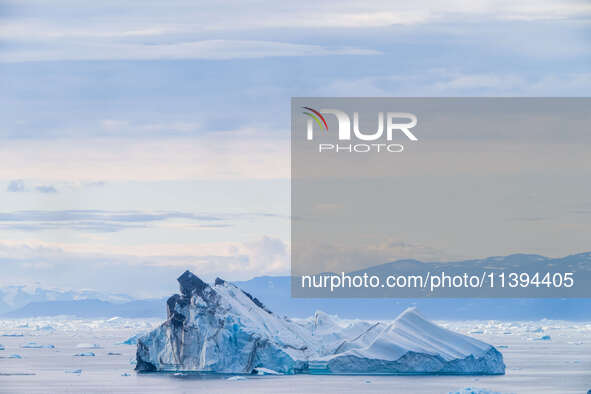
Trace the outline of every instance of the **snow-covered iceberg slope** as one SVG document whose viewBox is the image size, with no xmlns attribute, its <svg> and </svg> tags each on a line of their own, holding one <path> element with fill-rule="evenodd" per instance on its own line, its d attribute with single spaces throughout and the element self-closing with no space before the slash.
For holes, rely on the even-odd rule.
<svg viewBox="0 0 591 394">
<path fill-rule="evenodd" d="M 181 294 L 172 295 L 167 302 L 168 319 L 162 325 L 138 340 L 136 369 L 140 371 L 196 371 L 226 373 L 253 373 L 258 367 L 288 374 L 298 373 L 429 374 L 503 374 L 505 370 L 502 355 L 492 346 L 472 338 L 442 328 L 426 320 L 415 309 L 408 309 L 392 322 L 342 322 L 334 317 L 318 311 L 312 319 L 297 321 L 273 314 L 257 299 L 234 285 L 217 278 L 212 287 L 188 271 L 178 278 Z"/>
</svg>

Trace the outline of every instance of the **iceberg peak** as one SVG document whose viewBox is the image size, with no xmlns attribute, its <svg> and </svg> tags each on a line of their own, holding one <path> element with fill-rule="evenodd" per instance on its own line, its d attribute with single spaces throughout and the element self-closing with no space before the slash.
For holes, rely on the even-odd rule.
<svg viewBox="0 0 591 394">
<path fill-rule="evenodd" d="M 201 295 L 205 288 L 210 286 L 198 277 L 188 270 L 187 270 L 181 275 L 177 279 L 180 285 L 180 290 L 184 297 L 189 297 L 193 294 Z"/>
</svg>

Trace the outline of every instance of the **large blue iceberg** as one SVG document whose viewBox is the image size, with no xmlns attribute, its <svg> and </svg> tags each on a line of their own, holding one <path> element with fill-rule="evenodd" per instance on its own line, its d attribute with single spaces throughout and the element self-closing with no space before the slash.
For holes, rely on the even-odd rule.
<svg viewBox="0 0 591 394">
<path fill-rule="evenodd" d="M 450 331 L 426 320 L 412 307 L 390 322 L 343 321 L 319 311 L 310 319 L 294 320 L 279 316 L 266 308 L 259 300 L 230 283 L 217 279 L 212 287 L 187 270 L 179 279 L 181 293 L 171 296 L 167 302 L 167 321 L 137 341 L 137 370 L 145 372 L 166 371 L 184 371 L 230 373 L 252 373 L 264 369 L 286 374 L 302 373 L 337 374 L 504 374 L 505 370 L 502 354 L 492 346 L 476 339 Z"/>
</svg>

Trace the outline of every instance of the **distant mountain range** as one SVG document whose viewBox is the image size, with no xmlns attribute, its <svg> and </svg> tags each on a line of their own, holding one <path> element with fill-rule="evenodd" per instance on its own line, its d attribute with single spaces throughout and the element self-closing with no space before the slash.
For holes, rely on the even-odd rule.
<svg viewBox="0 0 591 394">
<path fill-rule="evenodd" d="M 585 320 L 591 321 L 591 298 L 568 298 L 560 299 L 550 298 L 490 299 L 461 298 L 457 299 L 401 299 L 385 298 L 363 299 L 304 299 L 291 297 L 291 278 L 287 276 L 263 276 L 246 281 L 234 282 L 237 286 L 250 293 L 278 314 L 294 317 L 308 317 L 318 309 L 345 318 L 376 319 L 385 319 L 394 318 L 409 306 L 416 306 L 430 319 L 455 320 L 477 319 L 514 320 L 536 320 L 540 319 Z M 0 288 L 0 311 L 3 317 L 16 318 L 40 316 L 73 315 L 86 318 L 111 317 L 116 316 L 133 318 L 140 317 L 164 318 L 166 313 L 165 299 L 136 300 L 129 296 L 121 294 L 112 295 L 89 291 L 64 291 L 36 289 L 31 291 L 23 286 L 12 286 L 8 288 Z M 452 263 L 447 263 L 453 266 L 473 263 L 478 265 L 493 264 L 510 267 L 524 263 L 528 264 L 546 260 L 544 256 L 530 255 L 512 255 L 504 257 L 493 257 L 486 259 Z M 569 266 L 589 263 L 591 259 L 591 252 L 559 259 Z M 412 260 L 405 260 L 373 267 L 367 271 L 376 272 L 392 269 L 396 264 L 411 266 L 424 263 Z M 175 281 L 176 277 L 165 280 Z"/>
<path fill-rule="evenodd" d="M 56 301 L 32 302 L 15 310 L 1 315 L 7 318 L 21 318 L 41 316 L 56 316 L 65 315 L 74 316 L 82 318 L 104 318 L 116 316 L 130 318 L 166 318 L 165 299 L 136 300 L 123 303 L 115 303 L 94 299 L 86 299 L 84 300 Z"/>
<path fill-rule="evenodd" d="M 117 294 L 107 293 L 84 289 L 80 290 L 73 290 L 52 288 L 48 289 L 37 286 L 25 285 L 12 285 L 10 286 L 0 287 L 0 314 L 20 308 L 30 303 L 35 302 L 62 301 L 85 300 L 91 299 L 104 301 L 115 304 L 133 301 L 135 298 L 125 294 Z"/>
</svg>

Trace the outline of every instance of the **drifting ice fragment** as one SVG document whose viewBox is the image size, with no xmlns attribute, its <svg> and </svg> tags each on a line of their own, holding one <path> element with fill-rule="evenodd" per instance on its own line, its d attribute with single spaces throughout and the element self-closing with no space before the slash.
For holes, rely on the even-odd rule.
<svg viewBox="0 0 591 394">
<path fill-rule="evenodd" d="M 99 349 L 103 348 L 99 345 L 97 344 L 83 343 L 79 343 L 81 344 L 77 344 L 76 348 L 87 349 Z"/>
<path fill-rule="evenodd" d="M 448 393 L 451 394 L 503 394 L 495 391 L 491 391 L 487 389 L 483 389 L 467 387 L 458 391 L 453 391 Z"/>
<path fill-rule="evenodd" d="M 44 345 L 33 342 L 29 342 L 29 343 L 22 345 L 21 344 L 21 348 L 38 348 L 36 349 L 45 348 L 52 349 L 56 347 L 53 345 Z"/>
</svg>

